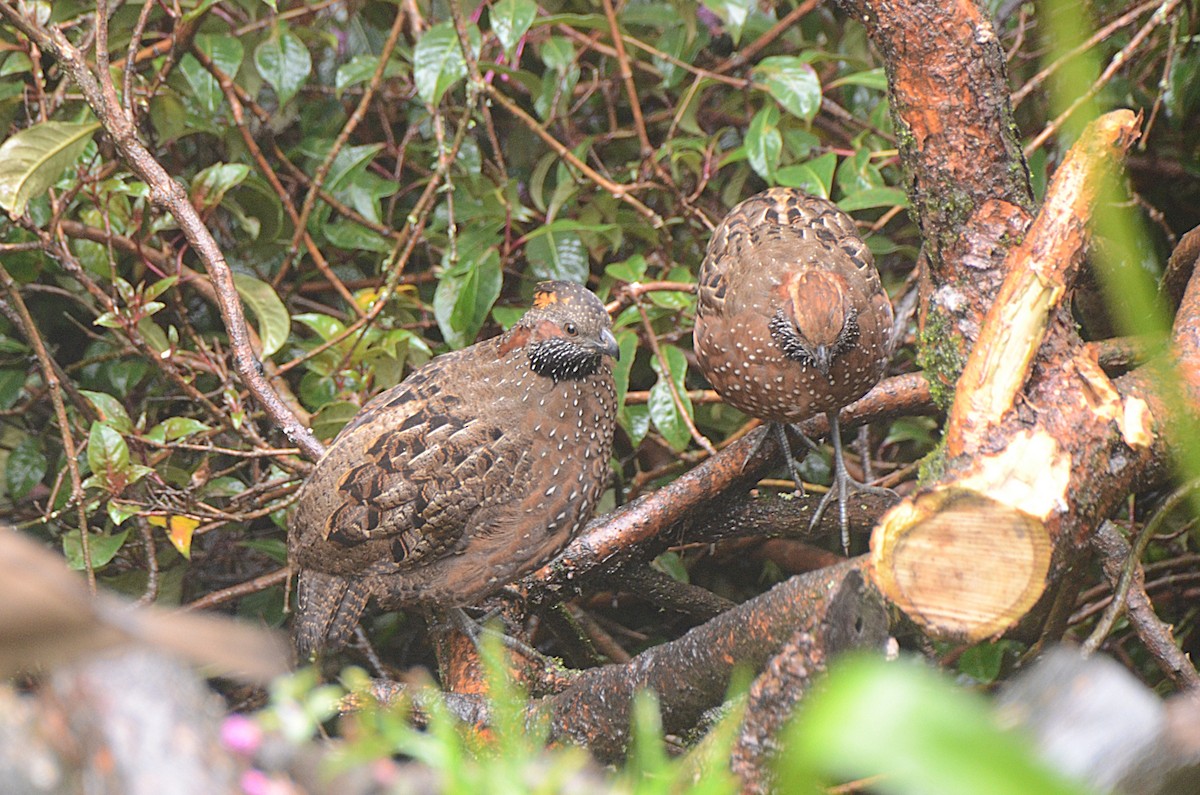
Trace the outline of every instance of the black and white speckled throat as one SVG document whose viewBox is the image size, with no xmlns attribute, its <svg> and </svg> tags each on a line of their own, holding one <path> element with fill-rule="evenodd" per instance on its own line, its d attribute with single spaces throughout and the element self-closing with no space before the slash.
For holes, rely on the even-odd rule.
<svg viewBox="0 0 1200 795">
<path fill-rule="evenodd" d="M 527 349 L 530 366 L 536 374 L 551 378 L 555 381 L 582 379 L 595 374 L 599 370 L 602 354 L 589 352 L 573 341 L 560 337 L 554 337 L 529 344 Z"/>
<path fill-rule="evenodd" d="M 811 347 L 781 310 L 778 310 L 769 322 L 768 327 L 773 338 L 788 359 L 799 362 L 806 367 L 817 367 L 816 358 Z M 860 330 L 857 320 L 857 313 L 851 312 L 829 351 L 831 361 L 848 351 L 856 345 L 860 337 Z"/>
</svg>

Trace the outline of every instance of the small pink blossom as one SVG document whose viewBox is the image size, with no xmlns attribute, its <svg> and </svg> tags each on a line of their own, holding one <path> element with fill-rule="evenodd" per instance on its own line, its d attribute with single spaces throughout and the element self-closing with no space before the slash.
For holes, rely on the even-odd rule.
<svg viewBox="0 0 1200 795">
<path fill-rule="evenodd" d="M 262 743 L 262 731 L 256 722 L 246 716 L 238 714 L 234 714 L 226 718 L 221 727 L 221 740 L 223 745 L 230 750 L 241 755 L 249 756 L 255 753 Z"/>
</svg>

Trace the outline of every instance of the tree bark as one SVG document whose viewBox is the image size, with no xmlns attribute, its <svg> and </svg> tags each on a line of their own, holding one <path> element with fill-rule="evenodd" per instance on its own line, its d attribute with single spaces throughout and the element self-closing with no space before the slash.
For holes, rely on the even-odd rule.
<svg viewBox="0 0 1200 795">
<path fill-rule="evenodd" d="M 1008 275 L 986 319 L 960 380 L 945 432 L 946 471 L 942 477 L 884 515 L 873 537 L 873 564 L 880 589 L 932 634 L 974 641 L 1001 633 L 1026 614 L 1064 567 L 1071 565 L 1097 523 L 1120 501 L 1153 460 L 1155 417 L 1146 400 L 1136 394 L 1122 395 L 1083 346 L 1061 304 L 1083 252 L 1085 227 L 1102 173 L 1136 138 L 1139 118 L 1127 110 L 1106 115 L 1091 125 L 1056 173 L 1043 207 L 1022 244 L 1011 250 L 1005 266 Z"/>
<path fill-rule="evenodd" d="M 975 2 L 897 2 L 893 0 L 839 0 L 843 10 L 865 25 L 869 36 L 884 57 L 893 119 L 913 213 L 925 241 L 919 260 L 921 290 L 919 356 L 939 406 L 948 407 L 958 375 L 1003 278 L 1005 256 L 1030 222 L 1033 195 L 1009 100 L 1005 54 L 983 10 Z"/>
</svg>

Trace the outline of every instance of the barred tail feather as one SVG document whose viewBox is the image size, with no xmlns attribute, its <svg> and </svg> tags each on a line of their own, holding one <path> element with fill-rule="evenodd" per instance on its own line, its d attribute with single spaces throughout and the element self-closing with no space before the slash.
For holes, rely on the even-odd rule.
<svg viewBox="0 0 1200 795">
<path fill-rule="evenodd" d="M 356 628 L 370 596 L 370 587 L 361 580 L 351 581 L 341 577 L 311 570 L 303 570 L 299 577 L 297 589 L 297 611 L 293 621 L 293 642 L 300 662 L 308 660 L 320 651 L 336 651 L 348 641 Z"/>
</svg>

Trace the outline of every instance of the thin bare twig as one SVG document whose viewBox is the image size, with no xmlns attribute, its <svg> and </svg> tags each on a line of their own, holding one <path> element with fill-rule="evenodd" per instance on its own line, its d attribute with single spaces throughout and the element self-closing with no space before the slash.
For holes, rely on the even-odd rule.
<svg viewBox="0 0 1200 795">
<path fill-rule="evenodd" d="M 613 182 L 582 161 L 568 148 L 548 132 L 531 116 L 518 105 L 490 83 L 483 83 L 485 90 L 489 97 L 500 105 L 548 145 L 565 161 L 610 194 L 633 207 L 650 221 L 654 228 L 663 228 L 664 222 L 661 217 L 631 194 L 632 187 Z"/>
<path fill-rule="evenodd" d="M 281 584 L 287 581 L 292 571 L 289 567 L 284 567 L 239 584 L 207 594 L 182 606 L 187 610 L 202 610 L 209 609 L 239 598 L 263 591 L 273 586 Z"/>
<path fill-rule="evenodd" d="M 665 378 L 669 388 L 675 407 L 682 418 L 692 438 L 711 456 L 716 456 L 716 450 L 711 443 L 696 427 L 689 411 L 674 381 L 674 375 L 667 360 L 658 343 L 657 336 L 650 321 L 648 314 L 640 300 L 635 297 L 634 304 L 638 309 L 646 335 L 647 341 L 661 368 L 660 378 Z"/>
<path fill-rule="evenodd" d="M 232 348 L 235 368 L 239 376 L 278 427 L 313 460 L 318 459 L 325 449 L 282 400 L 267 380 L 250 345 L 246 321 L 230 269 L 218 245 L 190 201 L 186 192 L 166 171 L 139 139 L 132 120 L 119 104 L 109 71 L 93 73 L 80 51 L 57 26 L 42 26 L 25 14 L 10 0 L 2 0 L 0 12 L 14 27 L 38 46 L 53 53 L 103 125 L 124 161 L 149 187 L 149 197 L 154 204 L 174 217 L 185 237 L 204 263 L 218 296 L 220 313 Z"/>
<path fill-rule="evenodd" d="M 1106 68 L 1088 89 L 1074 99 L 1067 108 L 1052 121 L 1032 140 L 1024 148 L 1025 157 L 1029 157 L 1048 139 L 1055 134 L 1078 109 L 1093 98 L 1111 79 L 1116 72 L 1127 62 L 1142 43 L 1155 29 L 1166 22 L 1179 4 L 1181 0 L 1166 0 L 1150 19 L 1111 60 Z"/>
<path fill-rule="evenodd" d="M 739 67 L 747 63 L 763 49 L 773 42 L 789 28 L 815 8 L 821 0 L 805 0 L 778 22 L 767 32 L 719 65 L 716 69 L 720 74 Z"/>
<path fill-rule="evenodd" d="M 88 585 L 93 594 L 96 590 L 95 572 L 92 561 L 83 487 L 71 425 L 62 396 L 62 385 L 58 377 L 58 370 L 49 354 L 16 284 L 4 266 L 0 263 L 0 281 L 20 322 L 19 326 L 34 352 L 48 388 L 63 444 L 63 453 L 70 477 L 72 490 L 72 501 L 75 506 Z"/>
<path fill-rule="evenodd" d="M 307 224 L 321 190 L 337 157 L 365 116 L 378 89 L 402 31 L 405 17 L 403 10 L 397 7 L 391 29 L 381 49 L 378 62 L 370 79 L 366 84 L 358 103 L 330 147 L 325 157 L 316 170 L 299 212 L 288 255 L 280 272 L 285 273 L 297 253 L 301 239 L 307 234 Z M 349 298 L 348 302 L 355 313 L 361 316 L 363 312 L 348 291 L 342 298 Z M 340 280 L 334 282 L 335 287 L 341 284 Z"/>
<path fill-rule="evenodd" d="M 1162 0 L 1148 0 L 1131 9 L 1097 31 L 1084 42 L 1073 48 L 1042 69 L 1011 95 L 1011 102 L 1014 108 L 1019 105 L 1036 89 L 1064 65 L 1079 55 L 1106 40 L 1118 30 L 1130 24 L 1149 9 L 1161 4 Z"/>
</svg>

